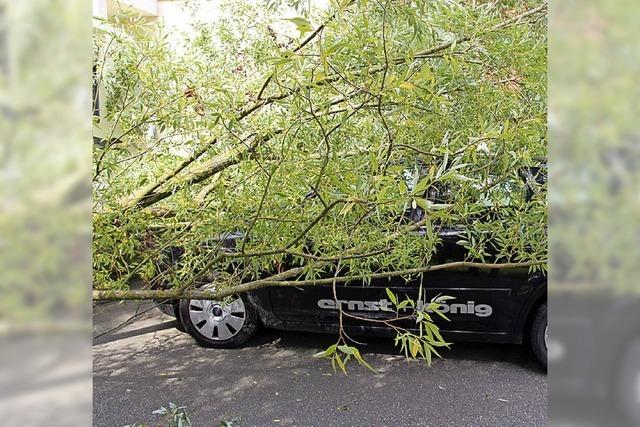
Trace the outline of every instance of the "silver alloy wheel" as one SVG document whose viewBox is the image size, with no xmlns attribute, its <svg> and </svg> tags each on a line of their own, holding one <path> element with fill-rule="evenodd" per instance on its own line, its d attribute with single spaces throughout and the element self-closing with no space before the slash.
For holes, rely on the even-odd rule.
<svg viewBox="0 0 640 427">
<path fill-rule="evenodd" d="M 209 300 L 191 300 L 189 303 L 189 314 L 191 322 L 202 335 L 213 340 L 227 340 L 239 333 L 245 323 L 246 313 L 244 302 L 238 295 L 228 302 Z"/>
</svg>

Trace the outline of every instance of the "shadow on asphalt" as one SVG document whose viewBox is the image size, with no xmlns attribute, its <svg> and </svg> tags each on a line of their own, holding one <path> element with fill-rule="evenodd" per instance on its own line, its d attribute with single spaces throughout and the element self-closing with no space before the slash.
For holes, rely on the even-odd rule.
<svg viewBox="0 0 640 427">
<path fill-rule="evenodd" d="M 450 350 L 443 349 L 442 355 L 445 359 L 452 360 L 484 362 L 497 362 L 508 363 L 535 373 L 547 373 L 535 359 L 531 350 L 527 344 L 519 345 L 457 342 L 453 343 Z M 263 328 L 241 348 L 248 349 L 275 346 L 283 350 L 301 350 L 307 352 L 325 348 L 335 343 L 336 338 L 335 334 L 275 330 Z M 180 325 L 177 320 L 170 320 L 170 317 L 162 315 L 158 320 L 151 324 L 144 322 L 138 328 L 135 324 L 129 325 L 135 328 L 122 331 L 114 331 L 94 339 L 93 345 L 99 345 L 175 328 Z M 371 337 L 353 336 L 360 350 L 364 354 L 402 357 L 399 349 L 394 346 L 393 339 L 380 337 Z M 225 350 L 212 350 L 212 352 L 224 352 Z M 197 346 L 196 341 L 192 340 L 193 345 Z M 201 349 L 207 351 L 210 349 Z"/>
<path fill-rule="evenodd" d="M 116 333 L 110 333 L 93 339 L 93 345 L 98 345 L 136 336 L 144 335 L 145 334 L 178 327 L 180 323 L 176 320 L 172 320 L 166 322 L 155 324 L 132 330 L 127 330 L 126 332 Z"/>
<path fill-rule="evenodd" d="M 199 347 L 190 336 L 173 329 L 174 321 L 162 315 L 128 325 L 128 330 L 116 330 L 102 338 L 110 340 L 94 348 L 94 423 L 97 427 L 130 424 L 134 422 L 154 423 L 153 411 L 167 402 L 188 403 L 194 425 L 211 425 L 212 420 L 240 418 L 243 426 L 269 425 L 271 420 L 280 420 L 279 425 L 416 425 L 415 421 L 430 412 L 428 425 L 449 425 L 450 419 L 459 419 L 458 425 L 478 425 L 477 420 L 482 419 L 484 425 L 500 425 L 499 418 L 512 420 L 514 425 L 546 425 L 546 379 L 527 346 L 474 343 L 456 343 L 428 370 L 423 362 L 406 362 L 389 338 L 353 337 L 364 344 L 358 347 L 375 369 L 375 374 L 356 364 L 349 368 L 349 375 L 336 374 L 327 360 L 312 359 L 311 355 L 335 343 L 336 335 L 263 329 L 240 349 L 211 349 Z M 117 312 L 118 316 L 97 320 L 94 330 L 106 330 L 128 316 Z"/>
<path fill-rule="evenodd" d="M 447 351 L 446 349 L 441 353 L 446 359 L 491 362 L 506 362 L 534 372 L 546 374 L 546 370 L 537 362 L 529 346 L 525 344 L 521 345 L 458 342 L 452 344 L 451 349 Z M 280 349 L 298 349 L 311 350 L 319 348 L 325 348 L 335 343 L 336 337 L 331 334 L 285 331 L 269 329 L 263 329 L 242 347 L 259 347 L 276 343 Z M 399 349 L 394 346 L 392 338 L 364 337 L 352 337 L 362 345 L 357 345 L 363 354 L 373 354 L 395 356 L 401 356 Z"/>
</svg>

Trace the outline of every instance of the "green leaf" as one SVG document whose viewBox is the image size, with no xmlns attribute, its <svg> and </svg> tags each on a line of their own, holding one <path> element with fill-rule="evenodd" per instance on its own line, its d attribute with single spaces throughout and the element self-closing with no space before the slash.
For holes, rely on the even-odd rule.
<svg viewBox="0 0 640 427">
<path fill-rule="evenodd" d="M 435 354 L 437 357 L 442 358 L 442 357 L 439 353 L 434 347 L 435 347 L 433 344 L 425 343 L 427 346 L 430 352 L 431 353 Z"/>
<path fill-rule="evenodd" d="M 408 190 L 407 184 L 404 180 L 400 180 L 398 184 L 398 189 L 401 195 L 403 195 L 407 194 Z"/>
<path fill-rule="evenodd" d="M 418 206 L 419 206 L 426 211 L 426 210 L 430 210 L 433 205 L 433 203 L 423 198 L 416 198 L 414 200 Z"/>
<path fill-rule="evenodd" d="M 335 344 L 329 347 L 325 350 L 314 354 L 313 357 L 318 358 L 322 358 L 327 357 L 335 353 L 335 352 L 337 345 Z"/>
<path fill-rule="evenodd" d="M 387 295 L 391 301 L 394 305 L 395 306 L 397 306 L 397 298 L 395 294 L 388 288 L 385 288 Z"/>
<path fill-rule="evenodd" d="M 340 345 L 342 346 L 338 346 L 338 349 L 344 353 L 349 355 L 353 355 L 355 349 L 356 348 L 345 345 Z"/>
<path fill-rule="evenodd" d="M 435 178 L 436 180 L 440 179 L 444 172 L 445 172 L 448 162 L 449 152 L 445 151 L 443 160 L 441 164 L 436 173 Z M 447 134 L 443 139 L 443 145 L 447 139 Z"/>
<path fill-rule="evenodd" d="M 427 362 L 428 366 L 431 366 L 432 360 L 431 348 L 427 342 L 424 342 L 423 345 L 424 353 L 424 357 Z"/>
<path fill-rule="evenodd" d="M 428 176 L 420 180 L 416 185 L 413 190 L 414 195 L 415 194 L 422 195 L 431 182 L 431 178 Z"/>
<path fill-rule="evenodd" d="M 438 326 L 432 323 L 427 323 L 427 327 L 431 330 L 436 339 L 441 342 L 445 342 L 444 341 L 439 331 L 439 330 Z"/>
<path fill-rule="evenodd" d="M 301 17 L 296 17 L 287 19 L 289 21 L 295 24 L 301 36 L 308 32 L 311 32 L 313 29 L 309 21 Z"/>
<path fill-rule="evenodd" d="M 347 375 L 346 367 L 345 364 L 338 354 L 336 354 L 335 357 L 335 359 L 337 363 L 345 375 Z"/>
<path fill-rule="evenodd" d="M 361 355 L 358 349 L 354 347 L 353 350 L 354 350 L 353 354 L 355 358 L 359 363 L 375 373 L 377 373 L 377 371 L 367 363 Z"/>
<path fill-rule="evenodd" d="M 340 215 L 345 216 L 349 213 L 354 206 L 355 204 L 355 202 L 349 202 L 344 205 L 340 212 Z"/>
<path fill-rule="evenodd" d="M 435 297 L 432 301 L 438 303 L 438 304 L 443 303 L 449 300 L 453 300 L 457 298 L 454 298 L 456 297 L 443 295 L 444 296 L 439 296 Z"/>
<path fill-rule="evenodd" d="M 452 178 L 455 180 L 465 182 L 472 182 L 476 179 L 469 177 L 459 174 L 452 174 Z"/>
<path fill-rule="evenodd" d="M 440 305 L 436 303 L 434 308 L 431 308 L 432 311 L 442 318 L 447 321 L 450 321 L 450 319 L 443 313 L 438 309 Z M 431 307 L 431 304 L 428 306 Z"/>
<path fill-rule="evenodd" d="M 421 352 L 421 345 L 419 340 L 417 339 L 413 339 L 411 343 L 411 355 L 414 359 L 420 350 Z"/>
<path fill-rule="evenodd" d="M 333 54 L 338 53 L 344 48 L 348 46 L 348 44 L 346 41 L 342 41 L 334 44 L 326 48 L 323 52 L 326 56 Z"/>
</svg>

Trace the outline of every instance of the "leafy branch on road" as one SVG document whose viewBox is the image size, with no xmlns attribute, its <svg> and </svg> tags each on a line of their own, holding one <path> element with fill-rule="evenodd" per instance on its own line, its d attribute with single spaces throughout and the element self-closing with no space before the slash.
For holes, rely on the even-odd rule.
<svg viewBox="0 0 640 427">
<path fill-rule="evenodd" d="M 95 36 L 96 84 L 105 89 L 100 117 L 95 120 L 103 142 L 94 146 L 93 300 L 158 299 L 215 299 L 272 286 L 295 287 L 369 282 L 383 279 L 414 280 L 439 270 L 544 270 L 546 266 L 546 185 L 540 184 L 529 198 L 521 188 L 521 171 L 546 159 L 546 1 L 475 2 L 379 0 L 333 1 L 327 10 L 309 9 L 300 17 L 284 17 L 246 1 L 228 2 L 222 18 L 215 22 L 200 22 L 185 36 L 164 34 L 161 26 L 139 17 L 104 23 Z M 430 355 L 441 341 L 429 316 L 413 303 L 419 334 L 397 330 L 399 349 L 412 357 Z M 459 226 L 463 259 L 453 262 L 437 253 L 443 242 L 440 230 Z M 360 357 L 342 333 L 332 353 L 338 365 Z M 142 289 L 129 288 L 135 280 L 144 284 Z M 340 317 L 357 315 L 339 308 Z M 233 249 L 226 243 L 232 236 L 236 239 Z M 179 263 L 171 258 L 179 250 Z"/>
</svg>

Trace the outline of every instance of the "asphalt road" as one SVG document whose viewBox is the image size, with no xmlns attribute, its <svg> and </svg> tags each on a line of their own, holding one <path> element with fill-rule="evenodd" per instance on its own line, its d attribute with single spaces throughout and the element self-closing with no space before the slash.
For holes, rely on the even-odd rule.
<svg viewBox="0 0 640 427">
<path fill-rule="evenodd" d="M 194 427 L 223 425 L 244 426 L 488 426 L 547 425 L 547 378 L 525 346 L 456 343 L 443 360 L 436 360 L 430 368 L 422 362 L 408 362 L 398 354 L 389 340 L 366 339 L 361 351 L 378 373 L 353 365 L 348 376 L 333 371 L 328 361 L 315 359 L 310 356 L 332 344 L 334 336 L 264 330 L 243 348 L 228 350 L 205 349 L 196 345 L 190 336 L 175 329 L 175 321 L 153 309 L 130 325 L 94 340 L 94 426 L 125 426 L 136 422 L 156 426 L 160 418 L 151 412 L 170 402 L 186 406 Z M 94 312 L 94 336 L 126 319 L 137 306 L 132 304 L 99 305 Z"/>
</svg>

